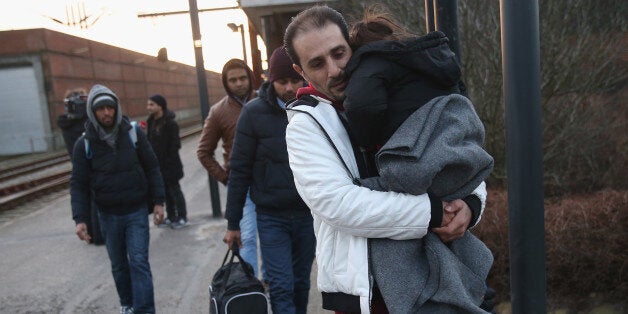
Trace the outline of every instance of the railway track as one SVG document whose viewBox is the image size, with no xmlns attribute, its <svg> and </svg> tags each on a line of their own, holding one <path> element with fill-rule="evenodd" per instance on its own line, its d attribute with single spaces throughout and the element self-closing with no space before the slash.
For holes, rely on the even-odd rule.
<svg viewBox="0 0 628 314">
<path fill-rule="evenodd" d="M 57 190 L 61 188 L 67 188 L 69 184 L 71 175 L 71 170 L 65 169 L 51 171 L 52 168 L 62 168 L 71 162 L 68 153 L 60 153 L 47 158 L 28 162 L 6 169 L 0 170 L 0 210 L 8 210 L 24 202 L 31 200 L 37 196 Z M 201 132 L 201 127 L 182 130 L 180 134 L 181 139 L 192 136 Z M 30 176 L 30 179 L 20 180 L 20 177 L 27 177 Z M 16 182 L 11 183 L 11 181 L 20 181 Z"/>
</svg>

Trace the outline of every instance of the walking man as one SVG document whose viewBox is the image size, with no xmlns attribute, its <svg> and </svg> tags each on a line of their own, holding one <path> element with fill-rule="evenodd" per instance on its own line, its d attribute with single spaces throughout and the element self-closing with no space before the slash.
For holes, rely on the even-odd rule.
<svg viewBox="0 0 628 314">
<path fill-rule="evenodd" d="M 85 130 L 85 125 L 88 120 L 86 110 L 87 90 L 81 86 L 73 89 L 66 91 L 64 100 L 65 108 L 65 114 L 58 116 L 57 124 L 62 130 L 63 139 L 70 158 L 72 159 L 73 149 L 76 142 Z M 89 243 L 97 245 L 104 245 L 104 240 L 98 219 L 96 206 L 92 199 L 89 214 L 86 218 L 87 231 L 91 236 Z"/>
<path fill-rule="evenodd" d="M 166 198 L 166 208 L 167 216 L 162 226 L 170 226 L 174 229 L 178 229 L 187 225 L 187 217 L 186 202 L 180 186 L 179 181 L 184 176 L 183 167 L 179 154 L 181 146 L 179 131 L 179 127 L 175 119 L 175 113 L 168 109 L 166 99 L 158 93 L 149 97 L 147 104 L 147 109 L 150 114 L 147 120 L 147 137 L 159 162 L 160 169 L 164 182 L 164 186 Z"/>
<path fill-rule="evenodd" d="M 258 92 L 258 97 L 249 102 L 243 109 L 237 124 L 234 146 L 231 154 L 226 213 L 228 228 L 223 241 L 230 247 L 234 241 L 241 245 L 240 229 L 239 225 L 242 218 L 242 208 L 249 190 L 256 207 L 261 253 L 267 276 L 273 313 L 306 313 L 310 286 L 310 274 L 315 252 L 315 240 L 312 217 L 310 211 L 297 192 L 289 165 L 285 137 L 286 127 L 288 123 L 284 104 L 295 97 L 297 89 L 304 86 L 303 78 L 292 68 L 292 62 L 283 48 L 279 47 L 272 53 L 269 64 L 269 80 L 262 85 Z"/>
<path fill-rule="evenodd" d="M 118 98 L 115 93 L 105 86 L 96 84 L 92 87 L 87 100 L 87 114 L 89 121 L 84 135 L 77 141 L 72 158 L 71 199 L 73 218 L 76 223 L 75 232 L 80 239 L 89 243 L 91 236 L 87 231 L 86 224 L 90 206 L 88 197 L 94 197 L 102 230 L 105 236 L 105 243 L 111 264 L 112 273 L 120 301 L 122 313 L 155 313 L 153 284 L 150 266 L 148 259 L 149 231 L 147 198 L 153 203 L 154 224 L 159 225 L 163 220 L 164 189 L 158 162 L 144 133 L 131 125 L 127 117 L 123 116 Z M 134 142 L 132 134 L 137 138 Z"/>
<path fill-rule="evenodd" d="M 222 75 L 222 82 L 227 95 L 211 107 L 203 127 L 197 150 L 197 157 L 208 173 L 212 177 L 217 181 L 227 186 L 230 169 L 229 159 L 232 150 L 237 120 L 244 105 L 254 97 L 252 71 L 244 61 L 237 59 L 231 59 L 223 66 Z M 242 239 L 241 255 L 245 261 L 252 265 L 256 275 L 258 275 L 257 232 L 255 205 L 247 195 L 243 210 L 243 218 L 240 222 L 240 227 Z M 215 154 L 220 140 L 222 140 L 223 158 L 223 165 L 221 166 L 216 159 Z"/>
</svg>

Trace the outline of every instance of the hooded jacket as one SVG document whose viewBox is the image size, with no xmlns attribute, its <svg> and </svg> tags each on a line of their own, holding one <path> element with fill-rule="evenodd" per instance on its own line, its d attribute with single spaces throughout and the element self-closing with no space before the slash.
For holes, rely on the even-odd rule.
<svg viewBox="0 0 628 314">
<path fill-rule="evenodd" d="M 131 213 L 144 207 L 147 201 L 151 200 L 154 204 L 164 204 L 164 189 L 157 159 L 144 133 L 138 129 L 137 136 L 137 143 L 133 144 L 127 132 L 132 128 L 127 117 L 123 117 L 117 96 L 107 87 L 100 85 L 95 85 L 88 95 L 87 110 L 89 121 L 86 125 L 86 132 L 76 143 L 72 157 L 71 198 L 73 217 L 76 223 L 87 222 L 89 215 L 90 203 L 89 198 L 91 193 L 99 210 L 110 214 L 121 215 Z M 101 94 L 107 94 L 114 98 L 117 104 L 114 131 L 107 134 L 116 134 L 115 143 L 113 147 L 103 139 L 99 132 L 102 128 L 96 118 L 92 108 L 94 98 Z M 85 148 L 85 138 L 90 141 L 91 159 L 87 156 Z"/>
<path fill-rule="evenodd" d="M 168 182 L 180 180 L 184 176 L 183 167 L 179 153 L 181 146 L 179 131 L 179 127 L 175 119 L 175 113 L 167 109 L 160 118 L 156 119 L 151 114 L 147 120 L 147 137 L 159 162 L 160 168 L 164 181 Z"/>
<path fill-rule="evenodd" d="M 234 139 L 236 124 L 242 108 L 244 104 L 237 99 L 229 89 L 227 83 L 227 72 L 230 66 L 237 65 L 246 70 L 249 78 L 249 87 L 250 93 L 244 103 L 254 97 L 253 82 L 253 76 L 252 71 L 244 61 L 237 59 L 232 59 L 225 64 L 222 73 L 222 81 L 227 95 L 211 107 L 204 124 L 202 132 L 197 149 L 197 157 L 208 172 L 209 175 L 218 181 L 226 185 L 229 172 L 229 159 Z M 223 158 L 223 166 L 219 164 L 214 154 L 218 144 L 222 138 Z"/>
<path fill-rule="evenodd" d="M 285 216 L 310 216 L 310 211 L 297 192 L 289 162 L 285 136 L 288 123 L 286 112 L 277 102 L 277 96 L 271 83 L 266 81 L 258 91 L 258 97 L 246 104 L 243 109 L 237 124 L 235 139 L 230 161 L 230 170 L 228 188 L 228 196 L 226 206 L 226 216 L 229 230 L 238 230 L 247 193 L 250 187 L 251 198 L 256 205 L 256 212 L 265 214 Z"/>
<path fill-rule="evenodd" d="M 365 147 L 374 147 L 384 144 L 409 115 L 435 97 L 447 95 L 459 91 L 457 86 L 461 76 L 461 70 L 454 53 L 450 50 L 444 33 L 436 31 L 420 37 L 399 41 L 379 41 L 366 44 L 355 51 L 345 69 L 350 78 L 345 93 L 344 106 L 353 136 L 359 145 Z"/>
</svg>

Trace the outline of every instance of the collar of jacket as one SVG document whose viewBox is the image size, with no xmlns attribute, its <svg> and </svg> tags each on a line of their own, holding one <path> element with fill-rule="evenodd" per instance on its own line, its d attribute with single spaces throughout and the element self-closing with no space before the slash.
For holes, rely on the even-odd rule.
<svg viewBox="0 0 628 314">
<path fill-rule="evenodd" d="M 332 100 L 327 96 L 321 92 L 317 90 L 310 84 L 307 85 L 309 86 L 303 87 L 298 89 L 297 94 L 297 99 L 301 99 L 300 98 L 305 95 L 310 95 L 317 96 L 324 99 L 328 100 L 337 111 L 344 111 L 343 103 L 339 102 L 335 102 Z"/>
</svg>

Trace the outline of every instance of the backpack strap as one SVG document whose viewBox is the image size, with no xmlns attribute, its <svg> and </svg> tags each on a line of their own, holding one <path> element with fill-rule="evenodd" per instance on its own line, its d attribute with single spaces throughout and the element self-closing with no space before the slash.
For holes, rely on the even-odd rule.
<svg viewBox="0 0 628 314">
<path fill-rule="evenodd" d="M 129 137 L 134 148 L 136 148 L 138 139 L 137 131 L 138 125 L 136 121 L 131 121 L 130 123 L 132 127 L 129 131 Z"/>
<path fill-rule="evenodd" d="M 137 147 L 138 137 L 137 132 L 138 132 L 137 128 L 139 127 L 137 122 L 135 121 L 131 121 L 130 123 L 132 127 L 128 132 L 129 137 L 134 148 L 135 150 Z M 85 149 L 85 154 L 87 159 L 91 159 L 92 158 L 92 154 L 90 145 L 90 141 L 85 137 L 85 132 L 83 132 L 82 135 L 84 139 Z"/>
<path fill-rule="evenodd" d="M 85 153 L 86 158 L 91 160 L 92 156 L 91 148 L 90 145 L 90 141 L 86 138 L 85 133 L 84 131 L 82 134 L 82 136 L 84 141 L 84 145 Z"/>
<path fill-rule="evenodd" d="M 361 184 L 358 178 L 354 177 L 349 168 L 338 149 L 334 143 L 330 135 L 321 124 L 310 112 L 301 110 L 294 108 L 300 105 L 305 105 L 315 107 L 316 105 L 309 101 L 302 100 L 303 96 L 302 98 L 296 101 L 291 103 L 291 106 L 286 110 L 291 110 L 303 113 L 308 115 L 317 125 L 323 133 L 330 144 L 336 153 L 338 157 L 343 164 L 348 174 L 353 180 L 354 184 L 361 186 Z M 313 100 L 316 99 L 309 97 Z"/>
</svg>

